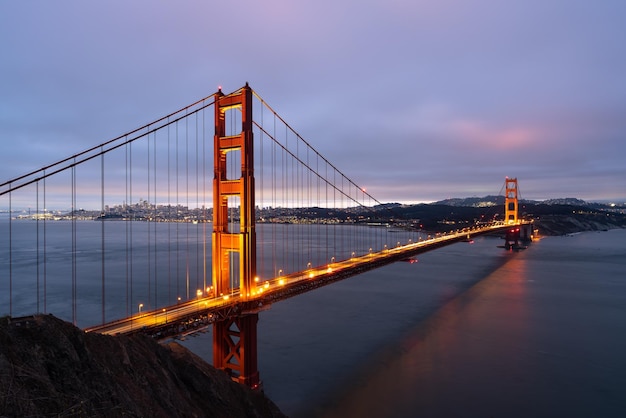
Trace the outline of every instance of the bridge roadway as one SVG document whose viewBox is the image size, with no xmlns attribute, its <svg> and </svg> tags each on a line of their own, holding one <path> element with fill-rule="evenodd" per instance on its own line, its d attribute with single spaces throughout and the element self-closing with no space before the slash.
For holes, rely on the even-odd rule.
<svg viewBox="0 0 626 418">
<path fill-rule="evenodd" d="M 218 297 L 200 297 L 174 305 L 136 314 L 130 317 L 87 328 L 85 332 L 96 332 L 104 334 L 129 334 L 139 332 L 146 333 L 160 339 L 196 332 L 221 318 L 269 309 L 271 304 L 337 281 L 398 261 L 405 260 L 415 255 L 481 235 L 492 233 L 503 232 L 512 227 L 517 227 L 525 223 L 513 225 L 500 222 L 487 225 L 473 227 L 436 235 L 432 237 L 381 251 L 353 257 L 349 259 L 330 263 L 326 265 L 311 268 L 300 272 L 261 281 L 253 293 L 244 298 L 237 289 L 230 294 Z"/>
</svg>

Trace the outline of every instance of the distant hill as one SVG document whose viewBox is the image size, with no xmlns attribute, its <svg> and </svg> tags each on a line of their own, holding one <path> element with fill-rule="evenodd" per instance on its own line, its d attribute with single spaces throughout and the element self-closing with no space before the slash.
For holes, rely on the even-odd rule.
<svg viewBox="0 0 626 418">
<path fill-rule="evenodd" d="M 434 205 L 439 205 L 475 207 L 485 207 L 503 205 L 505 200 L 504 196 L 497 196 L 489 195 L 482 197 L 476 197 L 454 198 L 447 199 L 431 203 Z M 613 206 L 605 203 L 595 202 L 590 202 L 577 198 L 567 197 L 569 198 L 560 198 L 548 199 L 541 201 L 524 199 L 520 199 L 520 203 L 537 205 L 541 204 L 546 205 L 565 205 L 587 207 L 609 208 Z"/>
<path fill-rule="evenodd" d="M 556 199 L 548 199 L 540 202 L 540 203 L 548 205 L 562 205 L 583 206 L 588 206 L 591 204 L 581 199 L 575 198 L 558 198 Z"/>
<path fill-rule="evenodd" d="M 357 223 L 373 225 L 385 224 L 413 230 L 420 230 L 427 233 L 448 231 L 488 222 L 503 220 L 505 196 L 486 196 L 448 199 L 432 203 L 414 204 L 387 203 L 369 207 L 356 206 L 342 209 L 314 208 L 278 208 L 264 209 L 261 213 L 260 222 L 297 223 L 316 222 L 321 219 L 330 224 L 341 223 Z M 626 228 L 626 205 L 615 205 L 600 203 L 590 203 L 574 198 L 562 198 L 543 201 L 520 200 L 519 212 L 522 219 L 533 220 L 543 235 L 560 235 L 574 232 L 620 228 Z"/>
<path fill-rule="evenodd" d="M 603 203 L 589 202 L 576 198 L 559 198 L 540 201 L 520 200 L 520 216 L 526 219 L 532 219 L 542 235 L 561 235 L 574 232 L 626 228 L 626 205 L 611 205 Z M 491 213 L 495 213 L 496 219 L 501 215 L 500 210 L 492 212 L 504 205 L 505 196 L 486 196 L 484 197 L 476 197 L 448 199 L 429 204 L 433 207 L 439 208 L 439 214 L 431 213 L 429 226 L 433 228 L 432 218 L 437 216 L 441 219 L 446 219 L 448 225 L 452 220 L 455 225 L 461 223 L 461 219 L 470 220 L 467 216 L 471 216 L 476 220 L 480 212 L 470 212 L 470 208 L 477 210 L 483 209 L 486 214 L 480 214 L 481 219 L 488 218 L 486 210 L 491 207 Z M 447 211 L 446 207 L 455 208 Z M 436 223 L 441 224 L 441 220 Z"/>
<path fill-rule="evenodd" d="M 426 204 L 402 205 L 397 203 L 375 206 L 375 215 L 363 209 L 360 214 L 360 218 L 369 219 L 376 215 L 379 222 L 390 221 L 411 228 L 415 228 L 430 232 L 453 230 L 480 222 L 488 222 L 494 220 L 502 220 L 503 215 L 504 196 L 489 196 L 479 197 L 453 198 Z M 560 235 L 574 232 L 626 228 L 626 205 L 613 205 L 602 203 L 592 203 L 576 198 L 560 198 L 541 201 L 520 199 L 520 215 L 525 219 L 534 221 L 541 235 Z"/>
<path fill-rule="evenodd" d="M 460 206 L 471 207 L 487 207 L 499 205 L 504 205 L 504 196 L 493 196 L 480 197 L 454 198 L 452 198 L 439 201 L 432 203 L 434 205 Z"/>
</svg>

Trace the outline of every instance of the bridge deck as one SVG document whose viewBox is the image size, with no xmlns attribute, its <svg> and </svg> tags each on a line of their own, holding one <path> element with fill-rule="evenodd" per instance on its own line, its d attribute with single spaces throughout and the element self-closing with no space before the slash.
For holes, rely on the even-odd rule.
<svg viewBox="0 0 626 418">
<path fill-rule="evenodd" d="M 128 334 L 138 332 L 145 332 L 160 338 L 165 338 L 190 332 L 209 325 L 216 319 L 268 309 L 271 304 L 352 276 L 441 247 L 482 235 L 505 231 L 513 225 L 501 223 L 495 223 L 489 225 L 462 229 L 454 232 L 438 234 L 434 237 L 416 242 L 331 263 L 288 275 L 276 277 L 262 282 L 257 288 L 254 294 L 244 297 L 238 291 L 221 297 L 205 297 L 150 311 L 143 312 L 130 317 L 87 328 L 86 332 L 96 332 L 106 334 Z M 528 225 L 523 222 L 516 225 Z"/>
</svg>

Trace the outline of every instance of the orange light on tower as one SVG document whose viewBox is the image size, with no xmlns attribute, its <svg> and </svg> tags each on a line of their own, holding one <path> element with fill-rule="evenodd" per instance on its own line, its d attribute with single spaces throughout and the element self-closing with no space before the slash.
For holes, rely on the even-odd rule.
<svg viewBox="0 0 626 418">
<path fill-rule="evenodd" d="M 517 178 L 513 178 L 505 177 L 505 222 L 509 224 L 516 224 L 518 221 L 518 185 Z"/>
</svg>

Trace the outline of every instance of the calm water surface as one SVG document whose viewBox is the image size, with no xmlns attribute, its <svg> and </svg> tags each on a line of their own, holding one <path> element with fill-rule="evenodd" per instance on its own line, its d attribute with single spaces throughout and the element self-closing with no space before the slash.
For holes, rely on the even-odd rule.
<svg viewBox="0 0 626 418">
<path fill-rule="evenodd" d="M 259 362 L 266 393 L 291 417 L 626 417 L 626 230 L 544 238 L 518 254 L 500 250 L 498 240 L 483 238 L 472 245 L 458 244 L 422 255 L 418 264 L 398 263 L 277 304 L 259 317 Z M 201 355 L 210 356 L 210 335 L 203 335 L 184 342 Z"/>
</svg>

